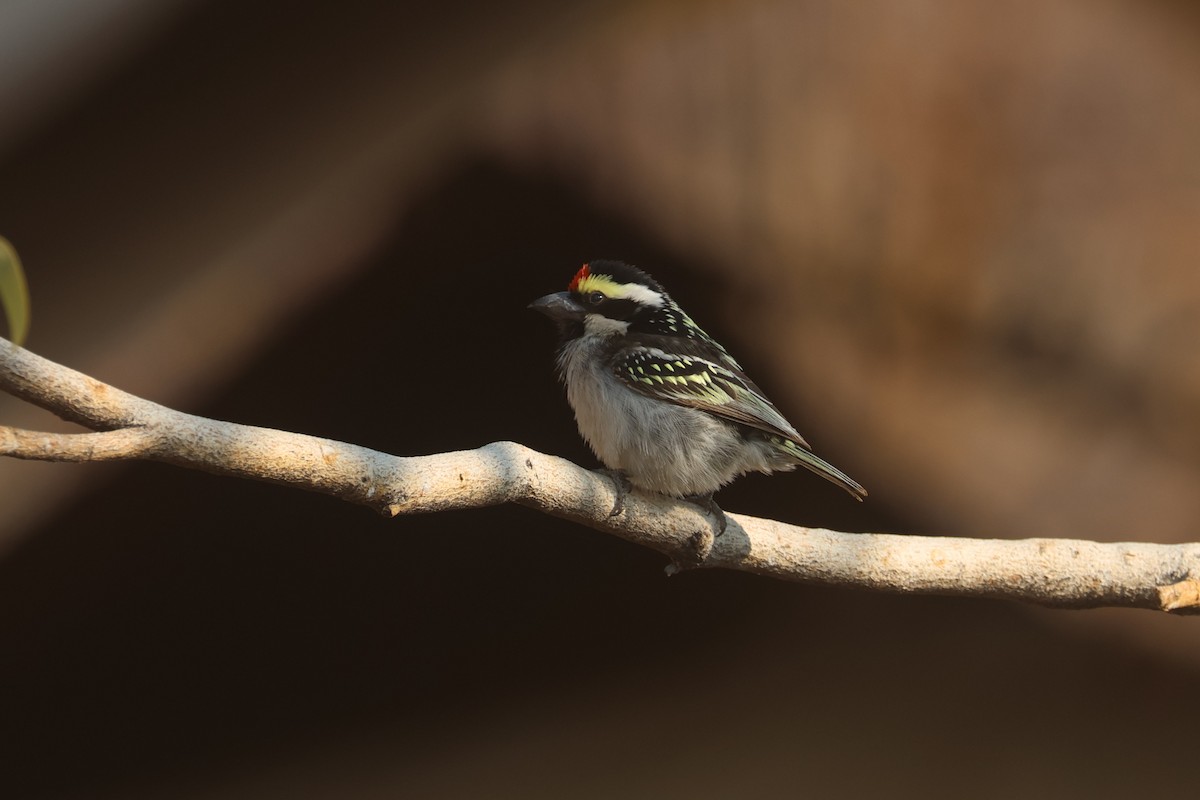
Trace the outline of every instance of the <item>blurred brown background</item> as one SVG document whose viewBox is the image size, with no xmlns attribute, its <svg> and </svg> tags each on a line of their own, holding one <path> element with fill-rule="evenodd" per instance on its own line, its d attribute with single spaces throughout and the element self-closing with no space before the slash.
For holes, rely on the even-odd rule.
<svg viewBox="0 0 1200 800">
<path fill-rule="evenodd" d="M 146 397 L 197 413 L 328 436 L 407 455 L 511 439 L 591 465 L 552 373 L 552 330 L 523 306 L 562 285 L 588 257 L 620 257 L 648 268 L 742 361 L 820 452 L 872 490 L 862 507 L 809 475 L 746 478 L 721 494 L 725 509 L 850 530 L 1181 541 L 1200 538 L 1200 17 L 1193 3 L 1158 0 L 552 3 L 285 3 L 280 0 L 7 0 L 0 8 L 0 228 L 24 257 L 35 305 L 31 349 Z M 327 498 L 152 465 L 49 465 L 0 461 L 0 769 L 6 797 L 238 798 L 305 797 L 1100 797 L 1194 792 L 1195 721 L 1200 703 L 1200 621 L 1121 611 L 1051 612 L 991 602 L 842 593 L 717 572 L 664 579 L 660 556 L 516 507 L 389 521 Z M 0 397 L 0 421 L 27 426 L 62 425 Z"/>
</svg>

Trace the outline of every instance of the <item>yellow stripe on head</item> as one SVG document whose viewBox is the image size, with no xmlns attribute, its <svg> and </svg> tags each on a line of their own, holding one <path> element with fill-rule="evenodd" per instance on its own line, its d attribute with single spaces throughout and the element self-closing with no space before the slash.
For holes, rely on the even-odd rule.
<svg viewBox="0 0 1200 800">
<path fill-rule="evenodd" d="M 661 307 L 665 301 L 662 294 L 640 283 L 619 283 L 608 275 L 591 272 L 590 265 L 584 265 L 568 286 L 570 291 L 585 295 L 597 290 L 610 299 L 622 299 L 631 300 L 647 306 Z"/>
</svg>

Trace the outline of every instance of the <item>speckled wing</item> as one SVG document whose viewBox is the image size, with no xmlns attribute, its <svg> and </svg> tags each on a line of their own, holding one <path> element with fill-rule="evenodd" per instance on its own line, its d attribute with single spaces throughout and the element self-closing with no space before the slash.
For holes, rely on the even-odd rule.
<svg viewBox="0 0 1200 800">
<path fill-rule="evenodd" d="M 619 351 L 613 358 L 612 367 L 618 378 L 640 393 L 654 398 L 703 411 L 783 437 L 809 450 L 809 445 L 751 381 L 740 370 L 703 356 L 668 352 L 658 348 L 642 346 Z"/>
</svg>

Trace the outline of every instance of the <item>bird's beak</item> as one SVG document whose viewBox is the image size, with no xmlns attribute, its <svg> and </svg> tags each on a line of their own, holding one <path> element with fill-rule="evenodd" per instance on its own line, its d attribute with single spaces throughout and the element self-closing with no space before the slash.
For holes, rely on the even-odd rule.
<svg viewBox="0 0 1200 800">
<path fill-rule="evenodd" d="M 567 292 L 559 292 L 539 298 L 531 303 L 528 308 L 536 310 L 556 320 L 580 320 L 585 314 L 585 309 Z"/>
</svg>

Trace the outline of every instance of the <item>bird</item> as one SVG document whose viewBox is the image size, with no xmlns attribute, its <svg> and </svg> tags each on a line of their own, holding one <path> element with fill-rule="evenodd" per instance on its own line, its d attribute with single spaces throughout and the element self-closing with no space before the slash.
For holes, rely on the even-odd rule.
<svg viewBox="0 0 1200 800">
<path fill-rule="evenodd" d="M 624 509 L 624 493 L 631 488 L 693 502 L 717 518 L 717 537 L 724 533 L 728 520 L 713 499 L 715 492 L 744 473 L 789 471 L 800 465 L 835 484 L 860 501 L 868 495 L 865 488 L 842 471 L 820 458 L 723 346 L 697 325 L 652 276 L 635 266 L 617 260 L 593 260 L 582 265 L 564 291 L 542 296 L 528 305 L 555 321 L 558 331 L 557 370 L 582 437 L 618 485 L 613 516 Z"/>
</svg>

